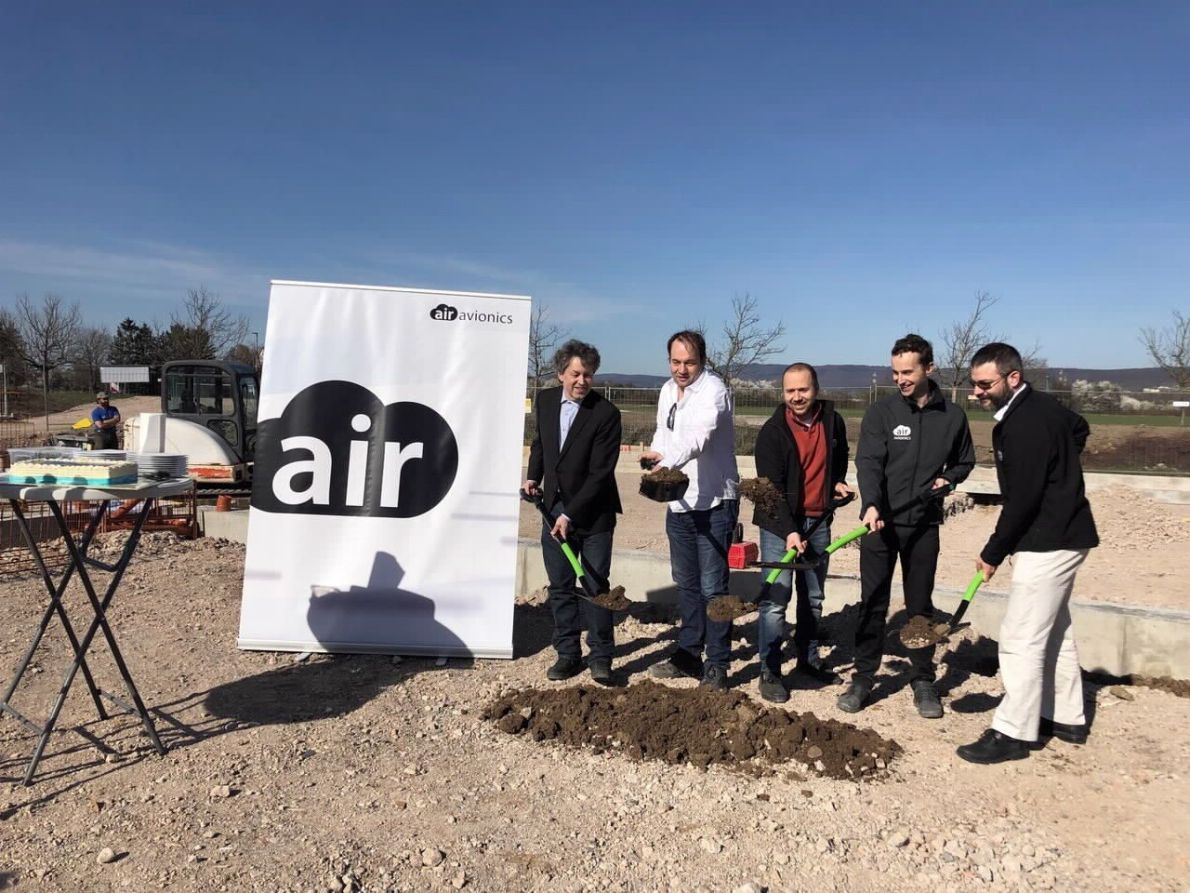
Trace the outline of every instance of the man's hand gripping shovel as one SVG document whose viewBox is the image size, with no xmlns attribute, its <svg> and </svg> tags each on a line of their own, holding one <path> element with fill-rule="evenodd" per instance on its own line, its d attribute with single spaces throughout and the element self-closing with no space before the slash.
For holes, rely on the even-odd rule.
<svg viewBox="0 0 1190 893">
<path fill-rule="evenodd" d="M 563 553 L 572 567 L 579 587 L 575 594 L 579 597 L 598 607 L 615 611 L 627 611 L 632 603 L 624 594 L 623 587 L 609 588 L 608 581 L 596 581 L 593 573 L 587 570 L 583 562 L 566 540 L 555 536 Z M 539 511 L 547 525 L 551 529 L 555 526 L 557 519 L 544 504 L 540 493 L 530 494 L 523 489 L 518 492 L 522 500 L 532 503 Z"/>
</svg>

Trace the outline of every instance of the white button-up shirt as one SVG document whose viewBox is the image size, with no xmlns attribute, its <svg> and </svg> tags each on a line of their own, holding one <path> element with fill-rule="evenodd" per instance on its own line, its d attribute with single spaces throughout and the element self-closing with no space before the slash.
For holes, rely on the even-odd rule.
<svg viewBox="0 0 1190 893">
<path fill-rule="evenodd" d="M 658 403 L 656 431 L 650 448 L 663 456 L 659 465 L 683 471 L 690 479 L 690 484 L 682 499 L 669 502 L 669 508 L 676 512 L 711 509 L 726 499 L 736 499 L 739 476 L 736 463 L 733 415 L 731 396 L 722 380 L 705 369 L 684 391 L 679 401 L 677 384 L 671 378 L 662 388 Z M 675 404 L 673 431 L 668 428 L 669 413 Z"/>
</svg>

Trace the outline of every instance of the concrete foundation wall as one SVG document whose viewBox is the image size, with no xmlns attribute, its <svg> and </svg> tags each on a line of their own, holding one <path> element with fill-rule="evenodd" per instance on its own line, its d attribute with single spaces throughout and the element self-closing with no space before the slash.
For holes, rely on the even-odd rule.
<svg viewBox="0 0 1190 893">
<path fill-rule="evenodd" d="M 1072 612 L 1082 667 L 1121 676 L 1129 673 L 1190 679 L 1190 612 L 1073 601 Z M 629 599 L 658 603 L 675 603 L 676 597 L 667 556 L 623 550 L 613 553 L 613 583 L 624 586 Z M 995 639 L 1005 610 L 1007 594 L 1001 591 L 980 589 L 965 617 L 976 632 Z M 199 527 L 203 535 L 247 543 L 248 511 L 216 512 L 212 506 L 199 506 Z M 547 585 L 539 541 L 523 540 L 519 541 L 516 594 L 525 595 Z M 859 580 L 853 577 L 831 576 L 827 586 L 826 610 L 830 614 L 859 599 Z M 758 571 L 735 571 L 732 578 L 734 594 L 745 596 L 758 590 L 762 578 Z M 959 590 L 937 588 L 934 602 L 940 610 L 954 611 L 963 595 Z M 894 600 L 904 600 L 898 586 L 894 587 Z"/>
<path fill-rule="evenodd" d="M 1081 665 L 1087 670 L 1098 670 L 1115 675 L 1138 674 L 1190 679 L 1190 612 L 1073 601 L 1071 607 Z M 626 595 L 633 600 L 656 603 L 675 603 L 676 591 L 671 579 L 668 557 L 619 550 L 613 554 L 612 583 L 625 587 Z M 980 589 L 964 618 L 975 632 L 996 639 L 1007 604 L 1007 592 Z M 547 585 L 539 542 L 521 539 L 518 557 L 518 593 L 524 595 Z M 829 576 L 826 588 L 826 613 L 833 613 L 860 599 L 859 579 L 849 576 Z M 745 597 L 757 591 L 762 579 L 759 571 L 732 571 L 733 593 Z M 962 591 L 938 587 L 933 598 L 938 609 L 953 612 L 961 601 Z M 904 601 L 899 585 L 893 585 L 894 609 Z"/>
</svg>

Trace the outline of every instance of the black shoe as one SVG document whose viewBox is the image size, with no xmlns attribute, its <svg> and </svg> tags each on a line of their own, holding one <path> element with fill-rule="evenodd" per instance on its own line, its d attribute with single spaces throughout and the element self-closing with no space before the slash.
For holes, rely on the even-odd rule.
<svg viewBox="0 0 1190 893">
<path fill-rule="evenodd" d="M 1064 742 L 1079 745 L 1085 744 L 1088 737 L 1088 730 L 1086 724 L 1079 725 L 1059 723 L 1043 717 L 1040 721 L 1039 728 L 1039 735 L 1043 737 L 1052 737 Z"/>
<path fill-rule="evenodd" d="M 859 713 L 866 704 L 871 694 L 871 687 L 868 683 L 858 680 L 853 680 L 845 691 L 837 700 L 837 705 L 840 710 L 849 713 Z"/>
<path fill-rule="evenodd" d="M 573 677 L 581 673 L 585 668 L 583 661 L 579 658 L 560 657 L 547 671 L 547 679 L 551 681 L 562 681 Z"/>
<path fill-rule="evenodd" d="M 976 742 L 958 747 L 955 752 L 966 761 L 979 764 L 992 764 L 1010 760 L 1024 759 L 1028 756 L 1030 747 L 1028 742 L 1012 738 L 994 729 L 987 729 Z"/>
<path fill-rule="evenodd" d="M 786 703 L 789 699 L 789 693 L 779 675 L 766 668 L 762 668 L 759 683 L 759 693 L 762 699 L 775 703 Z"/>
<path fill-rule="evenodd" d="M 650 673 L 654 678 L 670 679 L 687 677 L 701 679 L 703 675 L 703 663 L 700 659 L 679 648 L 669 659 L 650 667 Z"/>
<path fill-rule="evenodd" d="M 805 662 L 800 662 L 795 666 L 794 674 L 817 683 L 825 685 L 834 685 L 839 683 L 843 680 L 838 674 L 823 667 Z"/>
<path fill-rule="evenodd" d="M 914 704 L 920 716 L 930 719 L 936 719 L 943 717 L 943 707 L 933 683 L 927 680 L 916 680 L 912 685 Z"/>
<path fill-rule="evenodd" d="M 611 685 L 613 681 L 611 666 L 611 660 L 606 658 L 591 658 L 588 663 L 590 674 L 593 681 L 602 685 Z"/>
<path fill-rule="evenodd" d="M 724 692 L 728 690 L 727 672 L 725 668 L 714 665 L 708 665 L 705 670 L 700 683 L 700 687 L 704 687 L 716 691 Z"/>
</svg>

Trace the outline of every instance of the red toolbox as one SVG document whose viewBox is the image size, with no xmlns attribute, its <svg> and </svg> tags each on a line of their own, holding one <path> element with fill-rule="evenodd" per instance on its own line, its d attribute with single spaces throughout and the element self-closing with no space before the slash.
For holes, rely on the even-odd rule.
<svg viewBox="0 0 1190 893">
<path fill-rule="evenodd" d="M 759 555 L 759 550 L 757 544 L 750 542 L 738 542 L 730 545 L 728 556 L 729 567 L 733 569 L 744 569 L 757 560 Z"/>
</svg>

